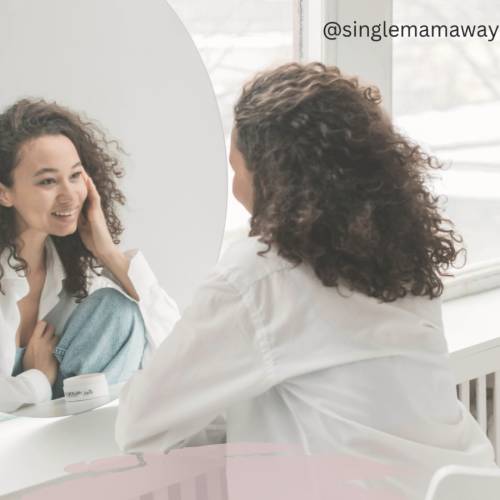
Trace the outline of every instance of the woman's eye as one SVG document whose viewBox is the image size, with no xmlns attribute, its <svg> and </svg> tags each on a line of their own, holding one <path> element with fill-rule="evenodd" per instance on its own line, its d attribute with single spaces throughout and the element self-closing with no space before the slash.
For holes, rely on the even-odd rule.
<svg viewBox="0 0 500 500">
<path fill-rule="evenodd" d="M 71 175 L 71 179 L 76 179 L 80 177 L 81 177 L 81 173 L 83 172 L 79 171 Z"/>
<path fill-rule="evenodd" d="M 39 182 L 39 185 L 46 186 L 55 183 L 55 179 L 51 178 L 47 178 L 42 180 Z"/>
</svg>

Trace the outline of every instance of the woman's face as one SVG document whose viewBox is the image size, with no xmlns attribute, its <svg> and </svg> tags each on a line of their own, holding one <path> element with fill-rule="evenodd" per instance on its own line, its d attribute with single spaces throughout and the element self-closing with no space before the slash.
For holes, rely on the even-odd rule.
<svg viewBox="0 0 500 500">
<path fill-rule="evenodd" d="M 5 206 L 14 207 L 18 234 L 30 230 L 47 235 L 66 236 L 77 231 L 78 218 L 87 195 L 87 189 L 82 174 L 84 170 L 76 149 L 71 140 L 62 135 L 47 135 L 28 141 L 22 145 L 19 153 L 20 161 L 12 172 L 13 185 L 9 188 L 0 184 L 0 203 Z"/>
<path fill-rule="evenodd" d="M 253 175 L 248 169 L 244 158 L 237 146 L 237 132 L 236 127 L 233 127 L 231 138 L 229 161 L 234 172 L 232 188 L 235 197 L 251 214 L 253 207 Z"/>
</svg>

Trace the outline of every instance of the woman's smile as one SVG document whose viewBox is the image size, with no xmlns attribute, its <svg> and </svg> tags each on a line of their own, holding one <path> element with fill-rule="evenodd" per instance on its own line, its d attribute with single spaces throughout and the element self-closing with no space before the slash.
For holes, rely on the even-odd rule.
<svg viewBox="0 0 500 500">
<path fill-rule="evenodd" d="M 70 209 L 62 209 L 55 211 L 51 213 L 51 218 L 57 225 L 60 229 L 61 232 L 54 230 L 54 234 L 59 232 L 59 235 L 71 234 L 75 231 L 78 223 L 78 219 L 80 212 L 80 208 L 74 208 Z"/>
<path fill-rule="evenodd" d="M 72 208 L 74 209 L 70 209 L 56 210 L 50 214 L 59 218 L 74 218 L 72 217 L 79 214 L 79 209 L 77 208 Z"/>
</svg>

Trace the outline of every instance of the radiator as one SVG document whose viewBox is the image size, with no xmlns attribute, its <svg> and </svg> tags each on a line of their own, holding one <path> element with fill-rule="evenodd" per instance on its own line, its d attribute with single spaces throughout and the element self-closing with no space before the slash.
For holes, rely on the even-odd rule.
<svg viewBox="0 0 500 500">
<path fill-rule="evenodd" d="M 475 418 L 492 443 L 495 451 L 495 457 L 497 465 L 500 465 L 500 371 L 495 371 L 463 382 L 457 385 L 458 397 L 465 407 Z"/>
</svg>

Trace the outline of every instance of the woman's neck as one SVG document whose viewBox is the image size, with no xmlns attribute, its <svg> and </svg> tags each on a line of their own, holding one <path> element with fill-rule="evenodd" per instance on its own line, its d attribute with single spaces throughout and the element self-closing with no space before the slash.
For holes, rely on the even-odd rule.
<svg viewBox="0 0 500 500">
<path fill-rule="evenodd" d="M 18 255 L 25 260 L 28 266 L 27 273 L 28 279 L 31 276 L 45 273 L 45 244 L 48 236 L 34 231 L 26 230 L 18 236 L 16 244 Z"/>
</svg>

